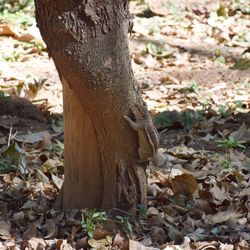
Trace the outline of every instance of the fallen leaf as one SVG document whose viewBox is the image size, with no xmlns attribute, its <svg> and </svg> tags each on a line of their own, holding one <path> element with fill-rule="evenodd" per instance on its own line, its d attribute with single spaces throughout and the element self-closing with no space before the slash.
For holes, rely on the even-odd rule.
<svg viewBox="0 0 250 250">
<path fill-rule="evenodd" d="M 57 228 L 55 223 L 53 219 L 48 219 L 46 222 L 45 226 L 47 231 L 46 237 L 45 235 L 44 237 L 45 239 L 49 239 L 50 238 L 55 237 L 56 231 L 57 233 Z"/>
<path fill-rule="evenodd" d="M 206 215 L 204 221 L 207 225 L 213 225 L 222 223 L 227 221 L 232 218 L 237 219 L 235 218 L 239 218 L 243 215 L 241 214 L 240 214 L 236 211 L 230 211 L 226 210 L 228 211 L 221 211 L 215 214 L 211 215 Z"/>
<path fill-rule="evenodd" d="M 229 136 L 230 140 L 232 138 L 237 141 L 248 142 L 250 141 L 250 128 L 247 128 L 246 124 L 244 123 L 246 122 L 243 122 L 240 128 L 236 131 L 231 133 Z"/>
<path fill-rule="evenodd" d="M 10 232 L 11 228 L 11 224 L 10 223 L 6 221 L 0 220 L 0 238 L 3 240 L 7 240 L 11 239 L 11 236 Z"/>
<path fill-rule="evenodd" d="M 118 247 L 118 249 L 128 249 L 128 238 L 126 236 L 122 236 L 120 233 L 116 233 L 114 238 L 113 245 L 114 247 Z"/>
<path fill-rule="evenodd" d="M 16 40 L 23 42 L 27 42 L 27 43 L 32 41 L 36 38 L 31 34 L 27 33 L 23 33 L 25 34 L 21 34 L 15 38 L 18 39 Z"/>
<path fill-rule="evenodd" d="M 171 180 L 172 187 L 174 195 L 183 194 L 184 194 L 189 197 L 192 197 L 194 193 L 197 189 L 198 185 L 193 175 L 185 173 L 182 174 L 177 176 L 172 179 Z"/>
<path fill-rule="evenodd" d="M 162 244 L 166 241 L 167 235 L 165 231 L 160 227 L 153 226 L 152 228 L 151 226 L 150 234 L 153 242 L 161 245 Z"/>
<path fill-rule="evenodd" d="M 58 189 L 59 190 L 60 190 L 63 184 L 63 180 L 57 176 L 52 174 L 51 173 L 52 180 L 55 185 Z"/>
<path fill-rule="evenodd" d="M 42 183 L 46 183 L 49 184 L 50 182 L 49 178 L 41 171 L 38 169 L 37 172 L 37 178 L 38 180 L 44 182 Z"/>
<path fill-rule="evenodd" d="M 37 229 L 34 223 L 31 223 L 25 232 L 23 233 L 22 238 L 24 240 L 28 240 L 34 237 L 35 238 L 37 237 L 38 233 Z"/>
<path fill-rule="evenodd" d="M 0 24 L 0 36 L 14 36 L 14 37 L 18 35 L 19 34 L 15 32 L 9 25 L 5 24 Z"/>
<path fill-rule="evenodd" d="M 107 237 L 103 239 L 97 240 L 92 239 L 88 240 L 88 243 L 91 247 L 96 248 L 104 248 L 105 250 L 105 247 L 110 246 L 111 246 L 112 242 L 112 237 L 107 236 Z"/>
<path fill-rule="evenodd" d="M 19 142 L 29 143 L 31 144 L 43 141 L 45 137 L 48 137 L 49 132 L 47 131 L 39 131 L 41 132 L 27 133 L 29 134 L 16 135 L 14 139 Z"/>
<path fill-rule="evenodd" d="M 137 241 L 130 239 L 129 240 L 129 247 L 127 249 L 131 250 L 133 249 L 137 250 L 135 249 L 146 250 L 156 250 L 159 248 L 149 247 L 145 247 L 144 245 Z"/>
</svg>

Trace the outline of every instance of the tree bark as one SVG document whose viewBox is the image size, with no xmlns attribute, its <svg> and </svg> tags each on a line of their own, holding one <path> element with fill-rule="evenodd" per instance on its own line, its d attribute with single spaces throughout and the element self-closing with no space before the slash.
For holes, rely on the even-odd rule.
<svg viewBox="0 0 250 250">
<path fill-rule="evenodd" d="M 50 54 L 54 61 L 63 84 L 64 100 L 65 172 L 65 181 L 63 191 L 63 208 L 100 208 L 106 210 L 117 208 L 134 212 L 139 204 L 146 205 L 146 177 L 145 172 L 146 162 L 138 163 L 138 135 L 129 125 L 123 115 L 132 115 L 130 107 L 137 103 L 141 103 L 141 96 L 136 84 L 131 67 L 129 55 L 127 34 L 128 30 L 128 24 L 131 18 L 128 9 L 128 0 L 86 0 L 82 1 L 62 0 L 35 0 L 37 23 Z"/>
</svg>

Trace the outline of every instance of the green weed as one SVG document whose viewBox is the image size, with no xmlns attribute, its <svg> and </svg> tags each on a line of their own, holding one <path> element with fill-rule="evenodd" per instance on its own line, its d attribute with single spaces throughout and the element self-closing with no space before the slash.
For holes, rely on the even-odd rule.
<svg viewBox="0 0 250 250">
<path fill-rule="evenodd" d="M 218 109 L 218 111 L 219 115 L 225 118 L 231 115 L 231 112 L 229 107 L 227 106 L 229 105 L 220 105 Z"/>
<path fill-rule="evenodd" d="M 56 140 L 56 143 L 54 143 L 50 146 L 48 150 L 51 155 L 54 156 L 58 154 L 61 154 L 63 152 L 64 148 L 64 144 L 58 140 Z"/>
<path fill-rule="evenodd" d="M 0 173 L 5 173 L 13 171 L 20 171 L 21 174 L 25 174 L 26 172 L 26 160 L 25 153 L 22 148 L 21 149 L 17 143 L 13 143 L 9 145 L 9 146 L 2 155 L 2 159 L 0 159 Z"/>
<path fill-rule="evenodd" d="M 227 149 L 239 148 L 243 148 L 243 150 L 246 146 L 243 144 L 247 142 L 243 141 L 239 141 L 233 138 L 225 138 L 227 139 L 216 141 L 218 142 L 220 147 L 223 147 Z"/>
<path fill-rule="evenodd" d="M 4 55 L 3 58 L 5 61 L 10 62 L 17 62 L 20 58 L 20 56 L 21 54 L 15 50 L 14 51 L 7 55 Z"/>
<path fill-rule="evenodd" d="M 223 167 L 223 168 L 228 169 L 230 168 L 231 162 L 227 159 L 226 159 L 221 162 L 221 163 Z"/>
<path fill-rule="evenodd" d="M 193 81 L 191 81 L 188 85 L 180 90 L 180 92 L 185 93 L 191 93 L 196 92 L 199 88 L 199 86 L 197 82 Z"/>
<path fill-rule="evenodd" d="M 90 238 L 93 238 L 94 233 L 96 226 L 103 223 L 107 221 L 107 214 L 104 212 L 98 212 L 94 209 L 92 210 L 81 210 L 82 215 L 82 219 L 81 224 L 82 222 L 82 227 L 83 231 L 87 233 Z"/>
<path fill-rule="evenodd" d="M 129 222 L 129 218 L 126 216 L 116 216 L 116 220 L 117 219 L 119 223 L 121 223 L 127 232 L 131 234 L 133 232 L 131 223 Z"/>
</svg>

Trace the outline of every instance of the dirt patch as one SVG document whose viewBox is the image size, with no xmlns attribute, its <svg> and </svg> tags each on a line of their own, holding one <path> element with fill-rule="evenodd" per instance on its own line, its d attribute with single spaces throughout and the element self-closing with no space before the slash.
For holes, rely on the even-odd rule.
<svg viewBox="0 0 250 250">
<path fill-rule="evenodd" d="M 47 128 L 47 120 L 39 109 L 28 100 L 26 99 L 15 96 L 0 97 L 0 127 L 8 129 L 12 126 L 16 130 L 24 132 L 25 131 L 37 131 L 42 130 Z"/>
</svg>

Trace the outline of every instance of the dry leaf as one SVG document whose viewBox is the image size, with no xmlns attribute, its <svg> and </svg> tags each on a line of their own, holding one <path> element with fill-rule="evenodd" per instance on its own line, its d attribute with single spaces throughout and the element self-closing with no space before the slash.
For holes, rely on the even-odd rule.
<svg viewBox="0 0 250 250">
<path fill-rule="evenodd" d="M 143 250 L 157 250 L 158 248 L 149 247 L 145 247 L 144 245 L 137 241 L 129 239 L 129 247 L 127 249 L 131 250 L 133 249 L 137 250 L 136 249 L 140 250 L 138 249 Z"/>
<path fill-rule="evenodd" d="M 241 214 L 240 214 L 236 211 L 221 211 L 216 214 L 210 215 L 206 215 L 204 222 L 209 225 L 213 225 L 222 223 L 227 221 L 233 218 L 236 219 L 241 217 L 243 215 Z"/>
<path fill-rule="evenodd" d="M 171 179 L 171 181 L 173 192 L 176 195 L 180 194 L 184 194 L 189 197 L 192 197 L 194 193 L 197 189 L 198 185 L 193 175 L 185 173 L 182 174 Z"/>
<path fill-rule="evenodd" d="M 34 237 L 35 238 L 36 238 L 38 234 L 37 229 L 34 223 L 31 223 L 25 232 L 23 233 L 22 238 L 24 240 L 28 240 Z"/>
<path fill-rule="evenodd" d="M 60 190 L 63 184 L 63 180 L 57 176 L 52 174 L 51 173 L 52 180 L 55 185 L 58 189 L 59 190 Z"/>
<path fill-rule="evenodd" d="M 27 33 L 23 33 L 25 34 L 22 34 L 16 37 L 18 38 L 15 38 L 19 41 L 24 42 L 28 42 L 26 43 L 30 42 L 36 38 L 31 34 Z"/>
<path fill-rule="evenodd" d="M 53 219 L 49 219 L 46 221 L 46 225 L 45 226 L 47 230 L 47 235 L 43 237 L 46 239 L 55 237 L 56 231 L 57 233 L 57 228 L 55 223 Z"/>
<path fill-rule="evenodd" d="M 15 36 L 13 37 L 17 36 L 17 34 L 9 25 L 5 24 L 0 24 L 0 36 Z"/>
<path fill-rule="evenodd" d="M 167 235 L 164 230 L 160 227 L 153 226 L 152 228 L 151 226 L 150 234 L 153 242 L 159 244 L 163 244 L 165 241 L 167 237 Z"/>
<path fill-rule="evenodd" d="M 11 225 L 10 223 L 6 221 L 0 220 L 0 238 L 3 240 L 9 240 L 11 237 L 10 231 L 11 229 Z"/>
</svg>

